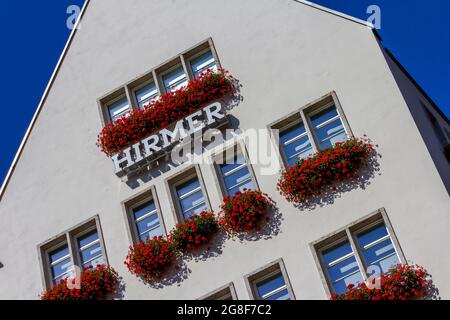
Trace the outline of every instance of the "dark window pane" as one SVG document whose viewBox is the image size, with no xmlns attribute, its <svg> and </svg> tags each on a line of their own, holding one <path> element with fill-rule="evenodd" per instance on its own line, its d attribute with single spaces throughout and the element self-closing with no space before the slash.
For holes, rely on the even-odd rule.
<svg viewBox="0 0 450 320">
<path fill-rule="evenodd" d="M 313 127 L 314 128 L 323 123 L 337 116 L 338 114 L 335 106 L 328 108 L 311 117 L 311 123 Z"/>
</svg>

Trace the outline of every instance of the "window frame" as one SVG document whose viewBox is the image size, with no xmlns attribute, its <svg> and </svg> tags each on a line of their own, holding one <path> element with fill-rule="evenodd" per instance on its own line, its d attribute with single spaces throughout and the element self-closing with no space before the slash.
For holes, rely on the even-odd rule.
<svg viewBox="0 0 450 320">
<path fill-rule="evenodd" d="M 207 300 L 211 301 L 216 300 L 225 300 L 223 299 L 219 299 L 221 298 L 226 294 L 224 293 L 228 291 L 231 296 L 232 301 L 233 300 L 238 300 L 238 299 L 233 281 L 213 291 L 208 293 L 197 299 L 198 300 Z"/>
<path fill-rule="evenodd" d="M 97 230 L 100 246 L 102 250 L 102 254 L 104 258 L 105 264 L 109 264 L 108 257 L 104 241 L 99 215 L 96 215 L 61 233 L 42 243 L 37 245 L 38 256 L 41 272 L 41 277 L 44 290 L 53 287 L 53 280 L 51 274 L 51 266 L 49 258 L 49 253 L 67 244 L 69 251 L 69 255 L 73 266 L 77 266 L 82 268 L 81 261 L 81 257 L 78 246 L 77 241 L 78 238 L 95 229 Z"/>
<path fill-rule="evenodd" d="M 251 300 L 264 300 L 259 297 L 257 289 L 257 284 L 262 282 L 277 274 L 281 274 L 284 280 L 287 291 L 291 300 L 296 300 L 290 281 L 284 262 L 282 258 L 273 261 L 258 269 L 248 274 L 244 278 L 247 291 Z"/>
<path fill-rule="evenodd" d="M 253 166 L 250 161 L 247 149 L 243 141 L 240 141 L 229 146 L 223 148 L 218 151 L 214 152 L 211 157 L 213 165 L 214 179 L 217 185 L 219 185 L 221 200 L 228 196 L 227 192 L 227 188 L 221 170 L 220 165 L 222 165 L 217 162 L 220 160 L 226 161 L 228 158 L 237 156 L 238 154 L 242 155 L 245 161 L 252 180 L 254 185 L 254 190 L 260 190 L 259 184 L 255 174 Z"/>
<path fill-rule="evenodd" d="M 104 255 L 103 252 L 103 248 L 99 233 L 96 225 L 92 225 L 92 226 L 84 228 L 80 231 L 75 234 L 71 235 L 71 239 L 74 243 L 74 247 L 76 250 L 76 254 L 79 261 L 78 261 L 81 267 L 83 267 L 81 252 L 82 247 L 80 247 L 78 243 L 78 239 L 89 233 L 94 230 L 96 230 L 98 234 L 98 243 L 99 243 L 102 250 L 102 255 Z M 88 245 L 92 245 L 93 242 L 92 242 Z M 90 261 L 93 261 L 97 259 L 94 259 Z M 106 263 L 106 258 L 105 261 Z"/>
<path fill-rule="evenodd" d="M 122 85 L 106 94 L 97 100 L 98 107 L 102 126 L 104 126 L 111 121 L 107 107 L 109 105 L 120 96 L 125 96 L 127 99 L 131 110 L 138 109 L 138 104 L 135 96 L 135 92 L 145 86 L 146 83 L 154 82 L 160 96 L 165 93 L 164 85 L 162 80 L 162 76 L 173 70 L 177 67 L 182 67 L 186 75 L 187 81 L 194 79 L 193 74 L 190 68 L 190 60 L 194 57 L 202 52 L 211 51 L 217 66 L 217 68 L 221 68 L 221 66 L 212 38 L 210 37 L 180 53 Z"/>
<path fill-rule="evenodd" d="M 190 73 L 190 77 L 191 79 L 195 79 L 195 78 L 192 66 L 192 61 L 201 56 L 209 51 L 212 53 L 213 58 L 215 61 L 217 68 L 219 68 L 219 64 L 215 54 L 214 55 L 214 51 L 209 47 L 207 47 L 203 49 L 200 49 L 196 52 L 188 56 L 184 56 L 186 57 L 186 64 Z"/>
<path fill-rule="evenodd" d="M 133 86 L 131 90 L 132 96 L 133 105 L 133 109 L 140 109 L 139 105 L 139 101 L 137 99 L 137 91 L 138 91 L 142 89 L 151 84 L 154 84 L 157 92 L 156 94 L 157 96 L 155 100 L 159 99 L 160 95 L 161 97 L 161 92 L 158 85 L 156 81 L 155 81 L 152 76 L 151 78 L 137 83 L 137 84 Z"/>
<path fill-rule="evenodd" d="M 134 108 L 130 102 L 129 96 L 125 87 L 120 87 L 112 92 L 100 98 L 97 102 L 101 120 L 103 126 L 113 121 L 109 111 L 109 107 L 120 100 L 125 98 L 127 101 L 129 106 L 129 110 L 131 110 Z"/>
<path fill-rule="evenodd" d="M 159 81 L 161 85 L 162 94 L 168 93 L 164 83 L 164 77 L 174 71 L 178 69 L 182 69 L 185 75 L 187 83 L 188 82 L 192 79 L 191 78 L 188 73 L 183 58 L 182 60 L 182 55 L 179 56 L 163 66 L 156 69 L 157 79 L 157 81 Z"/>
<path fill-rule="evenodd" d="M 198 179 L 203 196 L 205 198 L 206 210 L 211 211 L 212 207 L 202 173 L 198 164 L 194 164 L 196 165 L 191 165 L 183 170 L 165 179 L 165 184 L 168 196 L 170 194 L 170 203 L 175 223 L 182 224 L 185 220 L 183 213 L 176 190 L 177 187 L 194 178 L 195 176 Z"/>
<path fill-rule="evenodd" d="M 306 134 L 311 144 L 313 150 L 313 154 L 315 154 L 320 150 L 319 143 L 311 123 L 311 117 L 332 106 L 335 106 L 338 114 L 348 138 L 354 137 L 353 133 L 350 127 L 343 109 L 338 99 L 336 92 L 332 91 L 318 99 L 294 110 L 294 111 L 268 125 L 269 132 L 271 133 L 271 139 L 276 148 L 279 152 L 279 159 L 283 169 L 289 167 L 288 160 L 282 147 L 280 141 L 280 133 L 285 130 L 299 123 L 303 124 L 305 128 Z"/>
<path fill-rule="evenodd" d="M 130 244 L 134 244 L 139 243 L 139 236 L 137 228 L 133 214 L 134 214 L 133 209 L 149 201 L 153 201 L 155 205 L 161 229 L 162 229 L 163 236 L 167 236 L 167 231 L 164 219 L 155 186 L 150 186 L 150 187 L 140 192 L 121 202 L 122 209 L 124 216 L 125 221 L 127 228 L 127 233 L 129 238 Z"/>
<path fill-rule="evenodd" d="M 356 260 L 360 272 L 364 282 L 371 276 L 366 273 L 367 267 L 362 251 L 360 249 L 356 238 L 358 234 L 362 233 L 375 226 L 383 223 L 387 230 L 395 250 L 401 264 L 407 261 L 397 237 L 387 214 L 385 208 L 381 208 L 333 232 L 311 243 L 310 244 L 310 248 L 326 293 L 330 297 L 335 293 L 333 285 L 327 273 L 327 267 L 322 257 L 322 252 L 331 248 L 344 242 L 349 242 Z"/>
</svg>

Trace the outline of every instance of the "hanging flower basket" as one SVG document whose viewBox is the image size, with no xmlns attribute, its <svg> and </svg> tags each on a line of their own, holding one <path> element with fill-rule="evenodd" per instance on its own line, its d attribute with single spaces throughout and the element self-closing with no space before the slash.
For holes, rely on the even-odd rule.
<svg viewBox="0 0 450 320">
<path fill-rule="evenodd" d="M 298 205 L 303 203 L 309 198 L 322 192 L 327 186 L 350 179 L 358 177 L 359 170 L 367 164 L 374 149 L 373 145 L 365 139 L 354 138 L 342 143 L 337 143 L 334 147 L 322 150 L 307 159 L 302 159 L 296 164 L 283 171 L 276 187 L 280 192 L 288 201 Z"/>
<path fill-rule="evenodd" d="M 237 233 L 243 233 L 258 230 L 263 222 L 267 220 L 267 214 L 269 209 L 272 205 L 272 200 L 268 195 L 257 190 L 245 190 L 242 192 L 237 192 L 234 196 L 225 198 L 223 203 L 221 206 L 221 211 L 219 214 L 219 224 L 226 230 L 229 235 Z"/>
<path fill-rule="evenodd" d="M 111 266 L 103 266 L 91 267 L 85 269 L 82 273 L 80 279 L 65 279 L 44 292 L 41 296 L 41 300 L 48 300 L 52 301 L 57 300 L 103 300 L 117 293 L 119 289 L 119 278 L 117 273 Z M 79 280 L 79 284 L 77 285 L 77 280 Z"/>
<path fill-rule="evenodd" d="M 358 286 L 349 285 L 347 293 L 339 295 L 333 295 L 330 300 L 408 300 L 421 299 L 426 297 L 429 284 L 429 280 L 427 279 L 429 275 L 423 267 L 417 265 L 413 266 L 405 264 L 399 264 L 388 271 L 386 275 L 381 276 L 379 288 L 371 288 L 366 284 L 364 283 Z"/>
<path fill-rule="evenodd" d="M 198 215 L 191 218 L 176 226 L 176 228 L 171 231 L 169 235 L 169 240 L 175 250 L 184 253 L 192 250 L 196 250 L 208 243 L 211 239 L 218 231 L 218 225 L 216 217 L 213 212 L 203 212 Z"/>
<path fill-rule="evenodd" d="M 130 246 L 128 256 L 126 257 L 125 264 L 131 273 L 135 275 L 147 283 L 153 281 L 161 276 L 175 260 L 175 253 L 170 243 L 161 237 L 153 237 L 155 238 L 145 241 L 147 242 L 142 241 L 132 246 Z"/>
<path fill-rule="evenodd" d="M 220 69 L 217 73 L 210 70 L 206 71 L 196 79 L 190 80 L 186 86 L 176 91 L 164 94 L 158 99 L 151 102 L 142 109 L 135 109 L 120 118 L 114 122 L 108 123 L 101 131 L 98 136 L 97 145 L 103 153 L 110 156 L 139 141 L 149 136 L 154 132 L 166 127 L 182 118 L 195 112 L 204 107 L 209 103 L 235 93 L 235 80 L 227 71 Z"/>
</svg>

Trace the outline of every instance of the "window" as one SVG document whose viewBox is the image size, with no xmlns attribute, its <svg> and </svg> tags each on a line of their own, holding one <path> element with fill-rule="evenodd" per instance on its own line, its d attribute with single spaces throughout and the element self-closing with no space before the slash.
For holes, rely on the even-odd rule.
<svg viewBox="0 0 450 320">
<path fill-rule="evenodd" d="M 233 196 L 236 192 L 241 191 L 241 192 L 245 189 L 254 189 L 255 187 L 249 168 L 243 155 L 239 154 L 228 160 L 223 164 L 219 165 L 220 169 L 220 173 L 224 184 L 225 190 L 226 195 Z"/>
<path fill-rule="evenodd" d="M 72 261 L 68 246 L 65 244 L 59 248 L 52 251 L 48 253 L 50 270 L 51 270 L 51 280 L 52 284 L 57 284 L 61 280 L 68 277 L 72 274 Z"/>
<path fill-rule="evenodd" d="M 373 266 L 377 266 L 381 273 L 385 273 L 393 266 L 401 262 L 394 246 L 391 237 L 387 228 L 384 223 L 380 223 L 363 232 L 359 233 L 356 237 L 358 246 L 362 253 L 362 257 L 367 267 Z"/>
<path fill-rule="evenodd" d="M 108 106 L 108 111 L 110 119 L 113 122 L 129 112 L 130 110 L 129 104 L 126 98 L 123 98 L 113 103 Z"/>
<path fill-rule="evenodd" d="M 280 133 L 280 144 L 284 153 L 287 162 L 289 166 L 293 165 L 300 159 L 305 159 L 313 154 L 313 149 L 304 125 L 300 122 L 292 125 Z"/>
<path fill-rule="evenodd" d="M 194 77 L 195 78 L 199 77 L 204 71 L 208 70 L 217 71 L 217 65 L 215 61 L 214 57 L 211 51 L 208 50 L 208 51 L 193 59 L 190 62 L 191 69 Z"/>
<path fill-rule="evenodd" d="M 214 291 L 214 292 L 210 293 L 199 299 L 200 300 L 237 300 L 236 292 L 235 291 L 234 284 L 231 282 L 225 286 Z"/>
<path fill-rule="evenodd" d="M 151 186 L 150 188 L 142 192 L 123 202 L 122 201 L 122 206 L 128 226 L 129 235 L 131 242 L 136 243 L 140 241 L 146 242 L 148 239 L 152 239 L 155 237 L 162 236 L 166 234 L 163 218 L 160 211 L 155 187 Z"/>
<path fill-rule="evenodd" d="M 350 131 L 346 126 L 342 113 L 338 107 L 337 99 L 334 92 L 325 98 L 304 108 L 285 119 L 270 127 L 279 130 L 279 144 L 281 152 L 285 162 L 288 166 L 292 166 L 300 160 L 305 159 L 312 155 L 316 152 L 333 146 L 338 142 L 342 142 L 348 139 L 350 135 Z"/>
<path fill-rule="evenodd" d="M 196 177 L 176 187 L 176 193 L 177 197 L 181 210 L 182 215 L 185 220 L 195 215 L 199 214 L 203 211 L 207 209 L 206 201 L 198 178 Z"/>
<path fill-rule="evenodd" d="M 246 281 L 247 287 L 252 298 L 256 300 L 294 300 L 295 298 L 287 276 L 287 272 L 281 259 L 270 264 L 266 267 L 246 277 Z"/>
<path fill-rule="evenodd" d="M 146 241 L 147 239 L 151 239 L 158 236 L 162 236 L 164 233 L 160 221 L 157 208 L 155 203 L 152 199 L 132 209 L 133 216 L 133 220 L 136 228 L 138 240 Z"/>
<path fill-rule="evenodd" d="M 290 300 L 289 295 L 286 284 L 283 277 L 281 273 L 279 273 L 267 279 L 255 284 L 258 292 L 258 297 L 263 300 Z"/>
<path fill-rule="evenodd" d="M 40 257 L 43 264 L 43 276 L 46 287 L 49 287 L 72 275 L 74 271 L 74 267 L 78 267 L 82 270 L 90 266 L 95 267 L 102 264 L 107 264 L 103 241 L 99 232 L 100 229 L 99 218 L 95 218 L 72 229 L 59 235 L 55 239 L 43 244 L 39 246 L 40 250 Z"/>
<path fill-rule="evenodd" d="M 155 83 L 150 83 L 139 89 L 135 91 L 135 95 L 138 108 L 142 109 L 152 101 L 157 99 L 158 97 L 158 91 L 156 86 Z"/>
<path fill-rule="evenodd" d="M 81 236 L 77 240 L 79 251 L 78 251 L 80 258 L 80 262 L 83 268 L 91 266 L 96 266 L 101 265 L 106 263 L 104 259 L 101 245 L 100 240 L 97 229 L 95 229 Z"/>
<path fill-rule="evenodd" d="M 345 292 L 348 285 L 363 282 L 363 278 L 354 253 L 349 242 L 346 241 L 322 253 L 322 257 L 326 267 L 326 271 L 329 277 L 335 293 L 340 294 Z"/>
<path fill-rule="evenodd" d="M 208 39 L 199 44 L 181 53 L 169 60 L 165 63 L 149 71 L 114 90 L 98 100 L 99 109 L 102 119 L 102 125 L 115 121 L 126 114 L 131 110 L 136 109 L 142 109 L 152 101 L 158 99 L 159 95 L 175 91 L 187 85 L 188 81 L 196 78 L 206 70 L 210 69 L 214 71 L 218 70 L 219 64 L 212 40 Z"/>
<path fill-rule="evenodd" d="M 340 116 L 338 113 L 336 106 L 333 105 L 314 115 L 310 117 L 313 131 L 316 139 L 318 143 L 318 149 L 322 150 L 327 148 L 332 147 L 337 143 L 347 140 L 347 135 L 343 124 Z"/>
<path fill-rule="evenodd" d="M 375 215 L 347 227 L 333 236 L 322 241 L 314 246 L 318 252 L 318 256 L 331 293 L 341 294 L 346 292 L 348 285 L 352 284 L 356 285 L 363 282 L 370 276 L 378 276 L 381 274 L 386 273 L 389 269 L 402 261 L 398 243 L 393 235 L 384 210 L 379 210 Z"/>
<path fill-rule="evenodd" d="M 172 204 L 174 215 L 176 222 L 181 223 L 185 220 L 199 214 L 203 211 L 206 211 L 211 209 L 205 186 L 203 180 L 201 171 L 199 165 L 193 165 L 165 181 L 166 187 L 172 198 Z"/>
<path fill-rule="evenodd" d="M 175 91 L 187 85 L 188 78 L 187 77 L 182 67 L 180 66 L 174 70 L 164 75 L 163 76 L 162 78 L 165 90 L 167 93 Z"/>
</svg>

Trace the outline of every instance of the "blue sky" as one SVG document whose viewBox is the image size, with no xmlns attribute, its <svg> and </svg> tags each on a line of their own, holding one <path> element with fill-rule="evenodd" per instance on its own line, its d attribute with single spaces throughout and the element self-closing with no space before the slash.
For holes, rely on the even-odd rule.
<svg viewBox="0 0 450 320">
<path fill-rule="evenodd" d="M 0 50 L 2 103 L 3 122 L 0 128 L 0 148 L 1 152 L 0 163 L 0 182 L 4 178 L 34 113 L 70 32 L 65 25 L 69 15 L 65 12 L 70 5 L 82 5 L 83 0 L 62 0 L 22 1 L 6 1 L 0 12 L 0 28 L 3 49 Z M 366 10 L 369 5 L 378 5 L 381 9 L 382 27 L 380 31 L 384 45 L 389 48 L 430 96 L 439 105 L 446 115 L 450 118 L 450 103 L 448 96 L 450 85 L 450 28 L 448 24 L 450 17 L 450 1 L 446 0 L 315 0 L 314 2 L 366 20 L 368 16 Z"/>
</svg>

